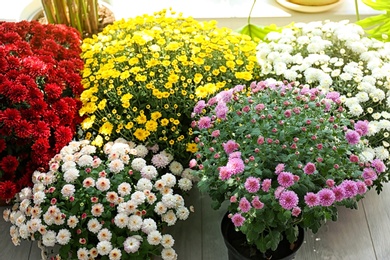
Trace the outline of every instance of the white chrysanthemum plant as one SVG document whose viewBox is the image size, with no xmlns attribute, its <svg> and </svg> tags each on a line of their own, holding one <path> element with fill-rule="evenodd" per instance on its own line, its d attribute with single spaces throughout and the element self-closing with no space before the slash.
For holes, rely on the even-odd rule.
<svg viewBox="0 0 390 260">
<path fill-rule="evenodd" d="M 37 240 L 42 250 L 42 257 L 56 245 L 56 259 L 107 259 L 112 260 L 121 259 L 150 259 L 154 256 L 159 256 L 163 259 L 177 259 L 177 254 L 173 248 L 174 242 L 173 236 L 165 232 L 167 226 L 173 226 L 179 220 L 186 220 L 190 213 L 183 198 L 177 191 L 187 192 L 194 186 L 190 169 L 185 169 L 167 152 L 158 150 L 158 146 L 150 147 L 135 144 L 119 138 L 114 142 L 107 143 L 104 148 L 104 155 L 96 156 L 96 146 L 89 145 L 89 141 L 73 141 L 51 160 L 49 172 L 35 172 L 33 176 L 34 187 L 24 189 L 18 194 L 12 209 L 7 209 L 2 213 L 5 220 L 11 222 L 10 234 L 14 244 L 19 245 L 21 240 Z"/>
<path fill-rule="evenodd" d="M 266 78 L 274 78 L 280 81 L 284 80 L 293 81 L 308 87 L 316 87 L 327 93 L 340 92 L 339 100 L 348 111 L 348 116 L 353 120 L 367 120 L 369 124 L 369 133 L 364 139 L 369 145 L 361 155 L 361 160 L 368 162 L 375 158 L 385 161 L 389 166 L 390 133 L 390 43 L 364 37 L 364 30 L 359 26 L 348 21 L 333 22 L 329 21 L 319 21 L 307 23 L 296 23 L 291 27 L 285 28 L 280 32 L 272 32 L 267 35 L 267 41 L 261 42 L 258 46 L 258 61 L 261 66 L 261 77 Z M 382 190 L 382 182 L 388 181 L 390 173 L 389 170 L 380 176 L 374 182 L 378 193 Z"/>
</svg>

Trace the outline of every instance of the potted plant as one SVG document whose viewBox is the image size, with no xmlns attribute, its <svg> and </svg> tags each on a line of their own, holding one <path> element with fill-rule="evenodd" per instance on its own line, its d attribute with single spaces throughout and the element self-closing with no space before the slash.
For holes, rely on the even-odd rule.
<svg viewBox="0 0 390 260">
<path fill-rule="evenodd" d="M 112 23 L 114 19 L 112 11 L 108 7 L 103 1 L 95 0 L 76 0 L 72 1 L 54 0 L 42 0 L 41 2 L 45 19 L 48 23 L 55 24 L 64 24 L 77 29 L 83 37 L 91 37 L 99 32 L 108 24 L 105 23 Z M 106 17 L 106 13 L 110 13 L 107 17 L 108 21 L 103 21 Z M 105 9 L 105 12 L 100 11 Z M 102 18 L 101 15 L 105 15 Z"/>
<path fill-rule="evenodd" d="M 22 188 L 31 185 L 31 177 L 33 172 L 39 168 L 47 169 L 48 161 L 75 136 L 76 127 L 82 120 L 77 112 L 81 107 L 79 96 L 83 90 L 80 73 L 84 63 L 80 58 L 80 36 L 75 29 L 62 25 L 43 25 L 37 22 L 0 22 L 0 143 L 0 199 L 9 200 Z"/>
<path fill-rule="evenodd" d="M 254 259 L 254 255 L 259 259 L 279 259 L 293 252 L 288 250 L 282 255 L 276 256 L 276 250 L 283 239 L 287 239 L 291 243 L 297 243 L 297 238 L 302 236 L 299 231 L 299 227 L 316 232 L 327 220 L 337 220 L 337 207 L 357 208 L 357 201 L 361 199 L 377 177 L 385 171 L 385 164 L 378 159 L 365 163 L 358 157 L 364 146 L 362 139 L 369 132 L 367 121 L 351 121 L 346 116 L 346 111 L 341 107 L 339 92 L 329 92 L 326 96 L 317 88 L 309 88 L 292 83 L 269 81 L 254 82 L 248 87 L 241 85 L 221 92 L 208 100 L 200 100 L 194 108 L 193 115 L 196 128 L 198 151 L 190 164 L 199 180 L 198 185 L 200 191 L 208 193 L 213 201 L 213 208 L 218 209 L 224 201 L 228 203 L 228 222 L 233 223 L 235 229 L 243 233 L 251 253 L 242 253 L 241 258 L 230 259 Z M 224 238 L 230 242 L 229 237 Z"/>
<path fill-rule="evenodd" d="M 46 251 L 57 244 L 60 248 L 55 259 L 153 259 L 154 255 L 169 260 L 178 259 L 174 249 L 174 238 L 166 232 L 166 227 L 174 225 L 177 221 L 188 219 L 189 211 L 182 196 L 177 191 L 189 191 L 192 187 L 191 176 L 188 169 L 184 169 L 170 154 L 155 147 L 151 149 L 120 138 L 105 145 L 103 154 L 97 153 L 97 149 L 86 140 L 72 141 L 53 157 L 49 165 L 49 171 L 36 171 L 33 176 L 34 186 L 23 189 L 17 196 L 12 209 L 6 209 L 3 215 L 6 221 L 11 222 L 10 234 L 14 244 L 18 246 L 21 240 L 37 240 Z M 179 181 L 176 176 L 182 176 Z M 48 257 L 43 253 L 43 258 Z"/>
<path fill-rule="evenodd" d="M 364 161 L 369 161 L 375 158 L 382 160 L 389 166 L 390 160 L 389 150 L 390 146 L 390 97 L 388 71 L 390 66 L 389 43 L 366 37 L 363 29 L 358 25 L 344 21 L 336 22 L 324 21 L 305 23 L 297 23 L 291 28 L 285 28 L 280 32 L 272 32 L 266 36 L 269 42 L 261 42 L 258 47 L 258 59 L 261 69 L 261 76 L 265 78 L 294 81 L 309 87 L 319 88 L 326 93 L 336 91 L 340 93 L 340 101 L 347 112 L 346 116 L 353 120 L 367 120 L 369 124 L 368 133 L 362 140 L 369 144 L 359 156 Z M 374 182 L 377 192 L 381 191 L 383 182 L 388 182 L 390 171 L 380 175 Z"/>
<path fill-rule="evenodd" d="M 82 55 L 85 65 L 83 72 L 84 91 L 82 95 L 83 106 L 79 113 L 86 117 L 81 125 L 83 130 L 82 138 L 88 139 L 99 148 L 107 142 L 120 137 L 153 145 L 158 144 L 161 149 L 168 149 L 174 155 L 175 159 L 187 164 L 191 156 L 196 150 L 196 145 L 192 141 L 192 132 L 190 115 L 193 106 L 199 98 L 203 98 L 229 85 L 252 80 L 258 69 L 255 55 L 256 44 L 247 36 L 241 35 L 227 28 L 218 28 L 215 21 L 199 22 L 190 17 L 185 17 L 172 11 L 163 10 L 152 15 L 145 15 L 118 21 L 107 27 L 94 38 L 85 39 L 82 46 Z"/>
</svg>

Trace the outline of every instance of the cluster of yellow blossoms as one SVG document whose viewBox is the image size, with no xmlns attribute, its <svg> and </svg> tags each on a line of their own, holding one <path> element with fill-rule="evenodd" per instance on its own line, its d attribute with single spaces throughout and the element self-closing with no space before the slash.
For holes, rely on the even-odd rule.
<svg viewBox="0 0 390 260">
<path fill-rule="evenodd" d="M 105 28 L 103 32 L 90 38 L 84 39 L 82 46 L 82 57 L 84 61 L 83 79 L 84 91 L 81 96 L 83 106 L 79 113 L 85 118 L 82 123 L 83 137 L 91 140 L 94 145 L 100 147 L 109 141 L 122 137 L 128 140 L 140 141 L 151 146 L 157 144 L 162 149 L 169 148 L 177 156 L 196 152 L 196 145 L 192 142 L 191 113 L 196 102 L 219 90 L 254 80 L 253 75 L 257 75 L 256 44 L 247 36 L 236 33 L 227 28 L 217 28 L 215 21 L 203 22 L 164 10 L 151 16 L 145 15 L 125 20 L 120 20 Z"/>
</svg>

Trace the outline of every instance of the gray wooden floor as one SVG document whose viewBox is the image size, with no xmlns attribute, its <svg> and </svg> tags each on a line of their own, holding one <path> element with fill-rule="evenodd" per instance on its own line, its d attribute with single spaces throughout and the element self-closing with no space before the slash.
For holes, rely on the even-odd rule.
<svg viewBox="0 0 390 260">
<path fill-rule="evenodd" d="M 378 196 L 375 191 L 370 191 L 364 200 L 359 203 L 359 210 L 353 210 L 340 208 L 338 222 L 328 222 L 316 235 L 306 231 L 305 242 L 296 256 L 296 260 L 390 260 L 390 184 L 386 184 L 382 193 Z M 210 199 L 206 196 L 200 195 L 197 190 L 193 189 L 190 197 L 186 198 L 187 204 L 195 206 L 195 211 L 188 220 L 176 223 L 175 229 L 170 231 L 176 241 L 175 247 L 180 260 L 227 260 L 227 252 L 219 228 L 221 219 L 226 210 L 213 211 L 210 206 Z M 9 224 L 0 217 L 0 260 L 40 260 L 40 252 L 35 243 L 24 241 L 20 246 L 16 247 L 11 243 L 9 233 Z M 1 213 L 5 207 L 1 207 Z"/>
</svg>

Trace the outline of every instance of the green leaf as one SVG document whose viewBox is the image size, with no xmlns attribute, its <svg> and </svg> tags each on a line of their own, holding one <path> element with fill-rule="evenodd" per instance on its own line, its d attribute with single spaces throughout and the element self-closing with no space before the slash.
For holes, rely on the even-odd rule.
<svg viewBox="0 0 390 260">
<path fill-rule="evenodd" d="M 268 26 L 258 26 L 248 23 L 248 24 L 244 26 L 237 30 L 239 33 L 250 36 L 253 39 L 251 40 L 257 41 L 259 40 L 266 41 L 266 35 L 270 32 L 276 31 L 280 31 L 283 29 L 279 27 L 278 27 L 274 24 L 272 24 Z"/>
<path fill-rule="evenodd" d="M 383 11 L 383 10 L 390 11 L 390 6 L 388 2 L 388 0 L 362 0 L 363 3 L 367 5 L 376 10 Z"/>
</svg>

